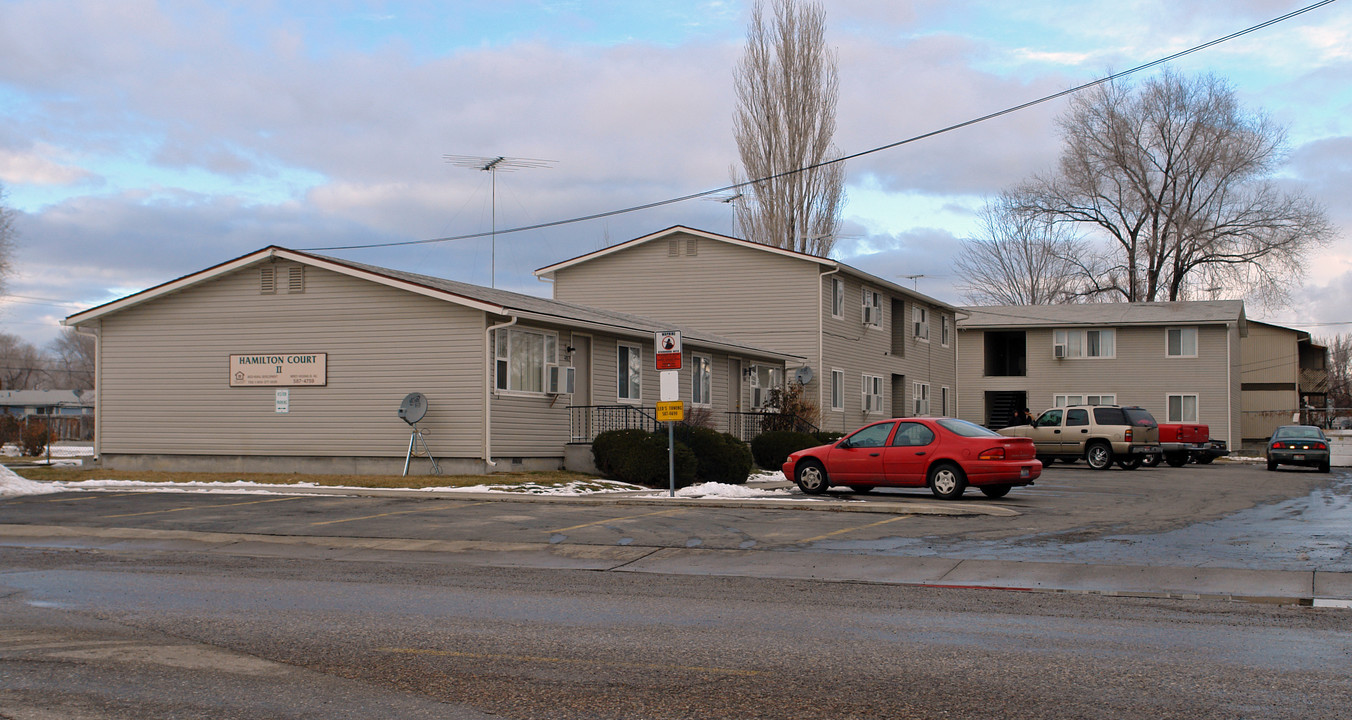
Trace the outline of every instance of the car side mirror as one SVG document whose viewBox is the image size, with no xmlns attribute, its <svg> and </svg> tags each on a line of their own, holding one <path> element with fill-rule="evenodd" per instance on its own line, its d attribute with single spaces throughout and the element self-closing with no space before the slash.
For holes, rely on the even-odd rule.
<svg viewBox="0 0 1352 720">
<path fill-rule="evenodd" d="M 837 447 L 841 449 L 848 449 L 852 447 L 851 442 L 849 438 L 845 438 L 838 441 Z"/>
</svg>

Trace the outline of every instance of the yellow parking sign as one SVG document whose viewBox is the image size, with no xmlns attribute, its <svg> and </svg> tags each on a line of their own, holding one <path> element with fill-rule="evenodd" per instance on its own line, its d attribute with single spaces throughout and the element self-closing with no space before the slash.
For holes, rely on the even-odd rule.
<svg viewBox="0 0 1352 720">
<path fill-rule="evenodd" d="M 670 422 L 683 421 L 684 417 L 683 406 L 683 402 L 679 401 L 672 401 L 670 402 L 658 402 L 656 405 L 656 419 L 660 422 Z"/>
</svg>

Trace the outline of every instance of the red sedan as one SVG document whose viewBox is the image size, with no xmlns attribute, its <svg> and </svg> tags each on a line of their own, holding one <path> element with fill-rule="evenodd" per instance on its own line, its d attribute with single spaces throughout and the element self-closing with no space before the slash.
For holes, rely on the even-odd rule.
<svg viewBox="0 0 1352 720">
<path fill-rule="evenodd" d="M 807 494 L 822 494 L 832 485 L 847 486 L 860 493 L 882 486 L 929 487 L 938 498 L 950 500 L 959 498 L 970 484 L 990 498 L 1004 497 L 1014 485 L 1030 485 L 1041 475 L 1042 463 L 1035 458 L 1035 446 L 1031 438 L 1005 437 L 972 422 L 951 418 L 896 418 L 868 424 L 834 443 L 790 453 L 781 471 Z"/>
</svg>

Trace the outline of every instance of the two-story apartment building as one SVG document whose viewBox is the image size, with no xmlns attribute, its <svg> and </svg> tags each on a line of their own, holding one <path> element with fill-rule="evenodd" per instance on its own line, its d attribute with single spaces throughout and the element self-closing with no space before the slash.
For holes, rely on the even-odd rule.
<svg viewBox="0 0 1352 720">
<path fill-rule="evenodd" d="M 1327 348 L 1314 343 L 1309 332 L 1257 321 L 1249 321 L 1249 332 L 1241 344 L 1243 363 L 1241 375 L 1243 400 L 1242 443 L 1250 448 L 1262 447 L 1276 427 L 1294 422 L 1320 424 L 1325 422 L 1328 388 Z"/>
<path fill-rule="evenodd" d="M 840 262 L 681 226 L 676 226 L 536 270 L 537 277 L 554 283 L 554 299 L 670 319 L 750 344 L 804 357 L 800 364 L 789 363 L 786 378 L 766 368 L 752 369 L 745 358 L 733 357 L 713 371 L 735 383 L 741 378 L 754 387 L 747 410 L 755 410 L 765 399 L 764 388 L 787 381 L 800 381 L 821 410 L 820 428 L 844 432 L 874 419 L 902 415 L 951 415 L 956 413 L 957 368 L 955 307 Z"/>
<path fill-rule="evenodd" d="M 1146 407 L 1160 422 L 1198 422 L 1210 425 L 1212 437 L 1238 448 L 1242 405 L 1241 384 L 1243 366 L 1242 340 L 1249 331 L 1242 301 L 965 307 L 959 319 L 959 417 L 995 428 L 1011 425 L 1015 411 L 1028 407 L 1035 415 L 1047 407 L 1072 404 L 1120 404 Z"/>
</svg>

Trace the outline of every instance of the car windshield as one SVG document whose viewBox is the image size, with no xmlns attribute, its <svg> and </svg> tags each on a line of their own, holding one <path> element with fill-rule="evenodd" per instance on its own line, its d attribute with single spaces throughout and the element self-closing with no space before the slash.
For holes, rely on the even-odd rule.
<svg viewBox="0 0 1352 720">
<path fill-rule="evenodd" d="M 1311 426 L 1285 426 L 1277 429 L 1273 437 L 1276 438 L 1299 438 L 1322 439 L 1322 433 L 1318 428 Z"/>
<path fill-rule="evenodd" d="M 952 418 L 944 418 L 936 420 L 937 424 L 958 435 L 966 437 L 1001 437 L 998 433 L 992 431 L 982 426 L 968 421 Z"/>
</svg>

